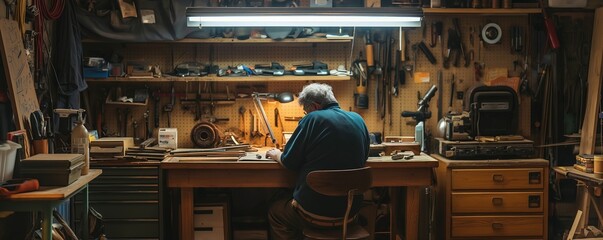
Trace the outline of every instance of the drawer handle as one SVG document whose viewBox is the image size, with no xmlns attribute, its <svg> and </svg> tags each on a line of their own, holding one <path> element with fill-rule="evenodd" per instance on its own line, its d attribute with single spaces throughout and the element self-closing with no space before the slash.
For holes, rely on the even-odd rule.
<svg viewBox="0 0 603 240">
<path fill-rule="evenodd" d="M 492 228 L 495 229 L 501 229 L 503 228 L 503 224 L 501 223 L 492 223 Z"/>
<path fill-rule="evenodd" d="M 499 206 L 503 204 L 503 199 L 499 197 L 496 197 L 492 198 L 492 204 L 496 206 Z"/>
<path fill-rule="evenodd" d="M 493 181 L 496 182 L 503 182 L 504 180 L 504 176 L 500 174 L 494 174 L 492 178 Z"/>
</svg>

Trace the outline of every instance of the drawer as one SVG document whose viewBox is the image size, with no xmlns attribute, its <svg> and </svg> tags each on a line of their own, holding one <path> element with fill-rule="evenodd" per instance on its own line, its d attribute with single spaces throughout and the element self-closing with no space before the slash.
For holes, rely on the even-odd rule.
<svg viewBox="0 0 603 240">
<path fill-rule="evenodd" d="M 469 190 L 473 189 L 496 190 L 523 189 L 543 189 L 544 185 L 544 177 L 542 168 L 526 168 L 522 169 L 453 169 L 451 176 L 453 190 Z"/>
<path fill-rule="evenodd" d="M 104 219 L 155 219 L 159 218 L 159 205 L 158 201 L 98 201 L 90 201 L 89 205 L 94 208 L 102 215 Z"/>
<path fill-rule="evenodd" d="M 536 216 L 453 216 L 452 218 L 451 225 L 452 237 L 535 237 L 543 235 L 544 227 L 544 218 L 541 214 Z"/>
<path fill-rule="evenodd" d="M 98 168 L 103 170 L 102 176 L 159 176 L 159 168 L 155 166 L 114 166 L 108 167 L 96 166 L 92 165 L 92 168 Z"/>
<path fill-rule="evenodd" d="M 104 232 L 107 236 L 111 236 L 110 239 L 121 239 L 125 238 L 132 239 L 160 239 L 159 232 L 160 226 L 158 220 L 154 219 L 149 220 L 103 220 L 104 226 Z"/>
<path fill-rule="evenodd" d="M 452 207 L 452 213 L 543 213 L 543 192 L 501 192 L 491 193 L 493 192 L 483 193 L 472 192 L 470 193 L 452 193 L 451 201 Z"/>
<path fill-rule="evenodd" d="M 159 185 L 154 183 L 133 183 L 111 184 L 105 184 L 95 183 L 97 184 L 89 185 L 90 190 L 88 191 L 92 192 L 97 191 L 101 192 L 105 192 L 109 191 L 111 192 L 134 191 L 158 191 L 159 189 Z"/>
<path fill-rule="evenodd" d="M 224 227 L 224 206 L 200 206 L 198 207 L 194 207 L 194 227 Z"/>
<path fill-rule="evenodd" d="M 225 238 L 225 232 L 223 227 L 195 227 L 194 238 L 196 240 L 224 240 Z"/>
<path fill-rule="evenodd" d="M 106 176 L 100 175 L 97 179 L 93 180 L 90 184 L 94 186 L 94 185 L 119 184 L 154 184 L 158 184 L 159 180 L 158 176 Z"/>
<path fill-rule="evenodd" d="M 137 201 L 135 200 L 145 201 L 150 200 L 159 201 L 159 194 L 158 189 L 154 191 L 95 191 L 89 193 L 89 199 L 93 199 L 95 201 Z"/>
</svg>

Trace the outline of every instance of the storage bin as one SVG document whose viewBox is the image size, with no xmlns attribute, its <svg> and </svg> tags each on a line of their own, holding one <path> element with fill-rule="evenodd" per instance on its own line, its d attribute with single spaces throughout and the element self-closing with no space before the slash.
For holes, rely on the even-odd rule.
<svg viewBox="0 0 603 240">
<path fill-rule="evenodd" d="M 0 182 L 3 182 L 12 179 L 13 175 L 16 155 L 17 149 L 21 149 L 21 145 L 7 140 L 5 144 L 0 144 Z"/>
<path fill-rule="evenodd" d="M 21 177 L 28 178 L 37 178 L 41 186 L 66 186 L 78 179 L 81 174 L 81 171 L 85 164 L 83 154 L 38 154 L 20 161 L 20 171 Z"/>
<path fill-rule="evenodd" d="M 83 74 L 84 78 L 108 78 L 109 74 L 109 69 L 103 68 L 88 67 L 84 67 L 83 70 Z"/>
<path fill-rule="evenodd" d="M 582 8 L 586 7 L 587 3 L 587 0 L 549 0 L 548 3 L 549 7 L 556 8 Z"/>
</svg>

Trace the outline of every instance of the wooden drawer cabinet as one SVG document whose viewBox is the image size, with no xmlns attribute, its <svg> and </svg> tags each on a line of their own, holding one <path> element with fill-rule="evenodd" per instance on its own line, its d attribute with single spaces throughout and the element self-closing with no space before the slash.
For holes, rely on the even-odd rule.
<svg viewBox="0 0 603 240">
<path fill-rule="evenodd" d="M 436 231 L 437 239 L 547 239 L 548 199 L 548 161 L 541 159 L 487 160 L 450 160 L 438 155 L 433 156 L 440 161 L 437 171 L 437 191 L 436 222 L 438 231 Z"/>
</svg>

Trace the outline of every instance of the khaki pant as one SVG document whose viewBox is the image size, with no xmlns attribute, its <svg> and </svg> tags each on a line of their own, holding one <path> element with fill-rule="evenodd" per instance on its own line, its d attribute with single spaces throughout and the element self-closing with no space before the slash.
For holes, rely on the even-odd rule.
<svg viewBox="0 0 603 240">
<path fill-rule="evenodd" d="M 332 220 L 325 221 L 327 218 L 319 216 L 306 216 L 306 220 L 296 207 L 292 203 L 292 197 L 285 197 L 277 200 L 271 205 L 268 214 L 268 220 L 270 224 L 270 232 L 273 240 L 299 240 L 303 239 L 303 229 L 307 227 L 321 229 L 332 229 L 341 228 L 341 224 L 342 220 L 338 220 L 334 226 Z"/>
<path fill-rule="evenodd" d="M 303 239 L 302 231 L 304 227 L 307 223 L 302 219 L 294 208 L 291 203 L 291 198 L 282 198 L 272 203 L 268 212 L 268 219 L 270 226 L 270 232 L 273 240 L 299 240 Z"/>
</svg>

